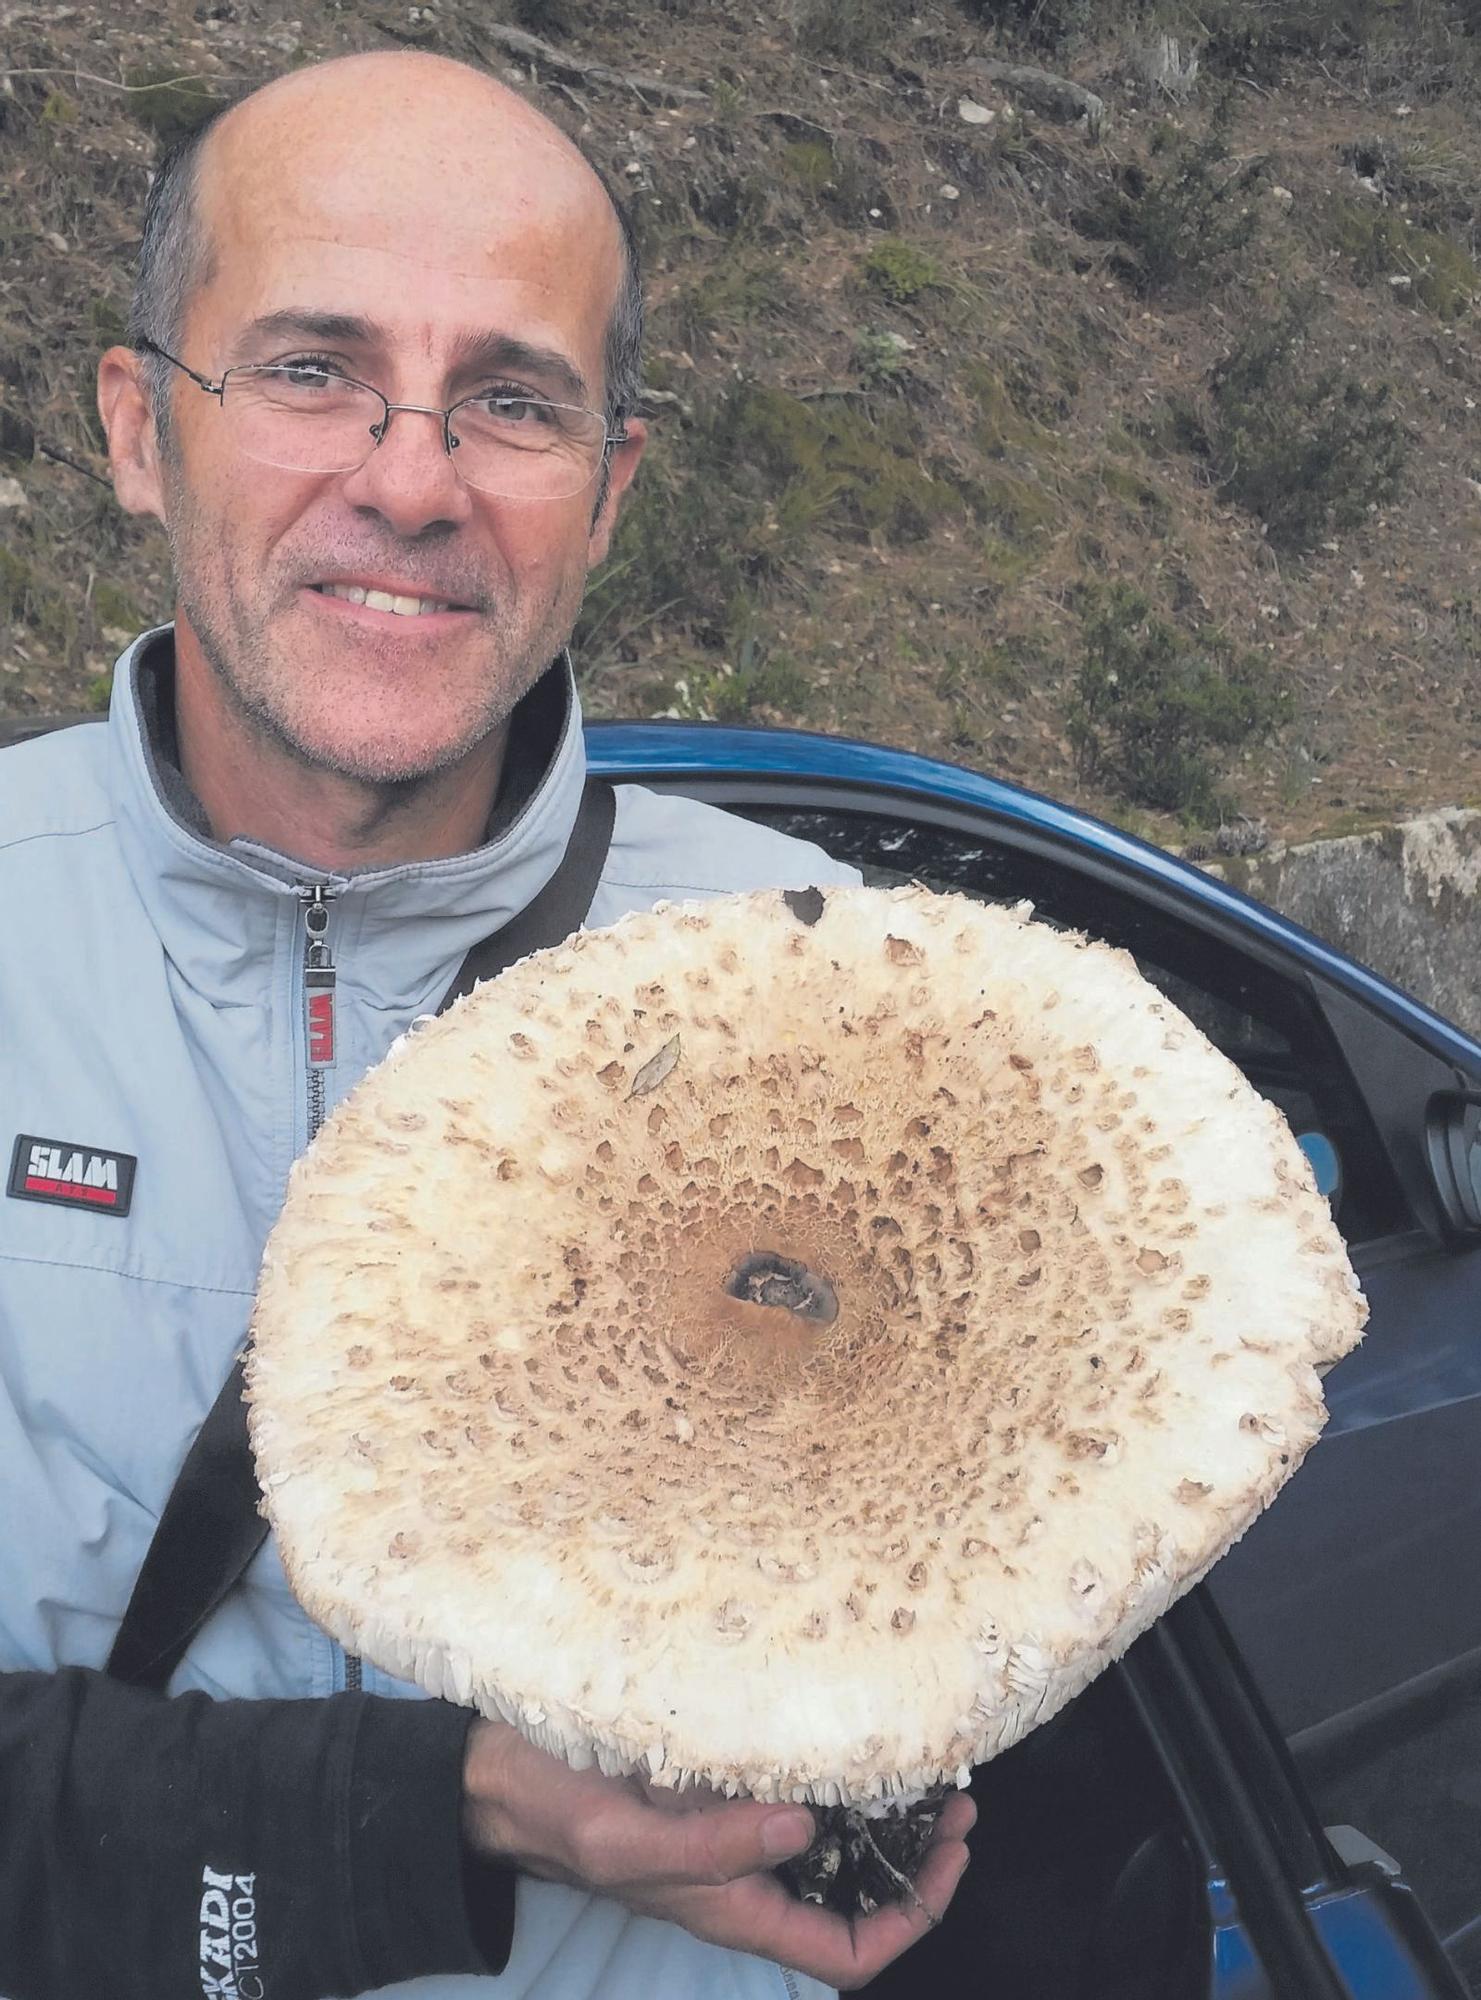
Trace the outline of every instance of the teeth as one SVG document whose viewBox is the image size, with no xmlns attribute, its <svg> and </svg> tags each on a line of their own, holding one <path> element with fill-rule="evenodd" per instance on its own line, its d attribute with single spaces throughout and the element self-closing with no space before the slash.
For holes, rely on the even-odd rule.
<svg viewBox="0 0 1481 2000">
<path fill-rule="evenodd" d="M 416 616 L 444 611 L 450 608 L 447 601 L 430 599 L 409 595 L 398 595 L 377 590 L 370 590 L 354 585 L 332 583 L 319 586 L 322 593 L 376 610 L 406 616 Z"/>
</svg>

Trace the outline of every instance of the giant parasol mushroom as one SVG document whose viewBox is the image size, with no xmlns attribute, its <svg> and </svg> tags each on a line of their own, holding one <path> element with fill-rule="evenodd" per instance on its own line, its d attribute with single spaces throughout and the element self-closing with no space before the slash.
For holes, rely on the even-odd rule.
<svg viewBox="0 0 1481 2000">
<path fill-rule="evenodd" d="M 830 889 L 663 908 L 529 958 L 402 1042 L 353 1094 L 299 1164 L 262 1268 L 250 1372 L 252 1430 L 266 1502 L 293 1589 L 320 1625 L 383 1668 L 511 1724 L 576 1767 L 879 1814 L 950 1785 L 1054 1713 L 1211 1567 L 1295 1470 L 1325 1421 L 1318 1373 L 1358 1340 L 1365 1308 L 1326 1206 L 1284 1121 L 1120 953 L 999 908 L 916 890 Z"/>
</svg>

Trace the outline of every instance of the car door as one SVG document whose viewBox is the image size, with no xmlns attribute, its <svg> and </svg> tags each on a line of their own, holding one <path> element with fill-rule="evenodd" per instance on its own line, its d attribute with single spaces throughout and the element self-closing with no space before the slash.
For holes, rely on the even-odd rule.
<svg viewBox="0 0 1481 2000">
<path fill-rule="evenodd" d="M 645 732 L 643 781 L 691 792 L 809 839 L 883 883 L 911 880 L 992 900 L 1030 898 L 1041 917 L 1119 944 L 1286 1115 L 1321 1172 L 1372 1309 L 1366 1342 L 1328 1376 L 1329 1432 L 1285 1493 L 1214 1572 L 1211 1593 L 1292 1753 L 1319 1818 L 1358 1866 L 1402 1868 L 1476 1994 L 1481 1996 L 1481 1586 L 1481 1259 L 1475 1239 L 1446 1230 L 1429 1163 L 1432 1106 L 1481 1077 L 1481 1049 L 1347 976 L 1332 955 L 1277 921 L 1246 916 L 1241 901 L 1094 823 L 985 782 L 920 760 L 795 738 L 787 751 L 738 731 L 711 745 Z"/>
</svg>

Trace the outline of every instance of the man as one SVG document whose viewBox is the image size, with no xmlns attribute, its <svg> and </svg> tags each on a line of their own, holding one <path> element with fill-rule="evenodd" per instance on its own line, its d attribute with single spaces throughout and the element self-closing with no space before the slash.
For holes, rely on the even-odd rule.
<svg viewBox="0 0 1481 2000">
<path fill-rule="evenodd" d="M 270 1542 L 189 1647 L 166 1696 L 116 1684 L 99 1672 L 180 1465 L 242 1342 L 259 1253 L 293 1157 L 363 1069 L 442 995 L 468 948 L 530 902 L 563 854 L 583 781 L 579 720 L 563 647 L 644 445 L 635 400 L 637 308 L 630 245 L 594 172 L 553 127 L 483 75 L 430 56 L 352 57 L 280 80 L 233 107 L 154 189 L 130 348 L 103 357 L 98 393 L 121 504 L 165 523 L 176 563 L 176 621 L 123 656 L 109 722 L 6 753 L 0 774 L 0 1112 L 17 1150 L 0 1217 L 0 1486 L 8 1532 L 0 1562 L 0 1988 L 14 2000 L 164 2000 L 203 1993 L 300 2000 L 393 1987 L 414 1995 L 776 1995 L 867 1981 L 945 1908 L 963 1866 L 970 1804 L 954 1800 L 920 1878 L 920 1904 L 848 1925 L 791 1899 L 770 1868 L 810 1839 L 812 1816 L 797 1808 L 650 1799 L 637 1784 L 570 1772 L 505 1727 L 415 1695 L 367 1666 L 354 1693 L 343 1654 L 290 1601 Z M 845 878 L 817 852 L 690 804 L 623 787 L 592 923 L 671 897 Z M 304 1038 L 307 947 L 337 968 L 333 1048 Z"/>
</svg>

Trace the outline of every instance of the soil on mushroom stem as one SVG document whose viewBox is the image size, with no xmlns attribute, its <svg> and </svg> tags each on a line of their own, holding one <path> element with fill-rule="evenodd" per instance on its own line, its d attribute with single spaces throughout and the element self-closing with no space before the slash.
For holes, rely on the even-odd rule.
<svg viewBox="0 0 1481 2000">
<path fill-rule="evenodd" d="M 884 1905 L 916 1902 L 914 1879 L 949 1794 L 936 1790 L 905 1809 L 872 1817 L 852 1807 L 813 1807 L 817 1833 L 809 1849 L 779 1870 L 801 1900 L 819 1905 L 849 1917 L 871 1914 Z"/>
</svg>

